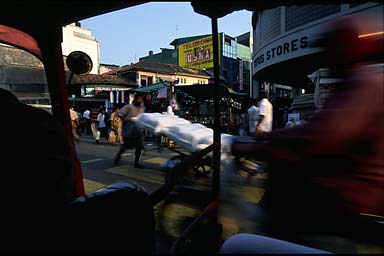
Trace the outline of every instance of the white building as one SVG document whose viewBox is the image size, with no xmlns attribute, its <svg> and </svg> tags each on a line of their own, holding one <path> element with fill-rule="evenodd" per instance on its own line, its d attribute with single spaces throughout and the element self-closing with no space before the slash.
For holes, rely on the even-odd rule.
<svg viewBox="0 0 384 256">
<path fill-rule="evenodd" d="M 358 3 L 342 4 L 300 5 L 284 6 L 253 13 L 252 21 L 253 29 L 253 51 L 252 55 L 253 65 L 252 71 L 253 85 L 252 96 L 257 98 L 259 89 L 268 90 L 265 82 L 294 86 L 304 88 L 308 81 L 307 76 L 320 68 L 325 68 L 321 65 L 324 59 L 321 49 L 316 47 L 314 43 L 319 37 L 325 28 L 333 21 L 347 17 L 370 17 L 369 22 L 358 24 L 357 28 L 360 35 L 374 33 L 383 31 L 383 4 L 374 2 L 356 2 Z"/>
<path fill-rule="evenodd" d="M 80 25 L 80 23 L 73 23 L 63 27 L 63 37 L 62 48 L 64 61 L 68 55 L 73 51 L 82 51 L 89 55 L 93 63 L 93 67 L 90 73 L 93 74 L 99 74 L 100 57 L 100 53 L 99 42 L 98 42 L 89 29 L 83 28 Z"/>
</svg>

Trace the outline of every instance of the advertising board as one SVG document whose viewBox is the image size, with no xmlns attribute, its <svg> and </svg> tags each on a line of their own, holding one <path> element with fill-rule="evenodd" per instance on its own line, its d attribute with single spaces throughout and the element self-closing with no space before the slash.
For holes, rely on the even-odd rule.
<svg viewBox="0 0 384 256">
<path fill-rule="evenodd" d="M 212 36 L 208 36 L 206 37 L 179 45 L 178 50 L 178 65 L 182 67 L 192 68 L 199 69 L 209 68 L 213 68 L 213 51 Z M 220 43 L 219 45 L 219 53 L 220 51 Z M 219 61 L 220 63 L 220 58 Z"/>
</svg>

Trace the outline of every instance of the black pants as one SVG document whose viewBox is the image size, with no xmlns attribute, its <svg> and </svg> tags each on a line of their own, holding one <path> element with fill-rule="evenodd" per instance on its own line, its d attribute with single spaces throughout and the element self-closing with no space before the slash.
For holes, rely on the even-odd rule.
<svg viewBox="0 0 384 256">
<path fill-rule="evenodd" d="M 106 138 L 107 141 L 108 139 L 108 132 L 107 127 L 101 127 L 103 128 L 98 128 L 98 130 L 100 133 L 100 137 L 102 137 Z"/>
<path fill-rule="evenodd" d="M 141 136 L 134 138 L 124 137 L 123 139 L 124 143 L 120 146 L 120 148 L 115 158 L 115 162 L 118 162 L 120 159 L 123 152 L 127 149 L 135 148 L 135 164 L 138 164 L 141 154 L 141 152 L 143 149 L 143 140 L 142 136 Z"/>
<path fill-rule="evenodd" d="M 92 133 L 91 127 L 91 123 L 90 119 L 85 119 L 84 125 L 83 129 L 84 128 L 83 132 L 86 132 L 87 135 L 91 135 Z"/>
</svg>

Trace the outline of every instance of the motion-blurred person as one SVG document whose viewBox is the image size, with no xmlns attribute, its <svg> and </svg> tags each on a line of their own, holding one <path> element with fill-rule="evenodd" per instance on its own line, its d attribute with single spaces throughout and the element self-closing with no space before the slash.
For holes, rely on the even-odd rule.
<svg viewBox="0 0 384 256">
<path fill-rule="evenodd" d="M 175 105 L 173 100 L 171 100 L 167 108 L 167 113 L 171 115 L 174 115 L 174 111 Z"/>
<path fill-rule="evenodd" d="M 119 106 L 115 106 L 113 109 L 113 111 L 110 118 L 111 126 L 110 137 L 112 132 L 114 135 L 117 139 L 115 140 L 117 141 L 121 144 L 123 144 L 122 131 L 122 121 L 120 117 L 117 114 L 120 109 Z"/>
<path fill-rule="evenodd" d="M 248 110 L 249 128 L 249 132 L 252 133 L 256 132 L 256 127 L 258 123 L 260 111 L 259 108 L 259 100 L 255 98 L 254 103 Z"/>
<path fill-rule="evenodd" d="M 91 123 L 90 114 L 90 110 L 86 109 L 83 113 L 83 118 L 85 122 L 85 131 L 87 135 L 90 135 L 91 133 Z"/>
<path fill-rule="evenodd" d="M 97 128 L 100 133 L 100 136 L 106 138 L 107 142 L 108 140 L 108 133 L 107 120 L 109 119 L 109 115 L 106 112 L 106 110 L 104 106 L 102 106 L 99 111 L 99 113 L 97 117 Z"/>
<path fill-rule="evenodd" d="M 97 121 L 97 119 L 99 112 L 96 107 L 96 106 L 93 105 L 91 108 L 90 115 L 91 126 L 92 134 L 97 143 L 99 143 L 100 139 L 100 133 L 97 128 L 98 119 Z"/>
<path fill-rule="evenodd" d="M 256 132 L 268 132 L 272 131 L 273 119 L 273 107 L 269 100 L 268 101 L 268 96 L 266 91 L 260 91 L 260 96 L 261 100 L 259 106 L 259 118 L 258 122 L 256 126 Z"/>
<path fill-rule="evenodd" d="M 75 141 L 79 142 L 80 141 L 78 132 L 77 132 L 79 124 L 79 122 L 78 113 L 72 108 L 74 107 L 70 107 L 70 116 L 71 120 L 72 128 L 73 135 L 75 139 Z"/>
<path fill-rule="evenodd" d="M 132 104 L 128 104 L 126 105 L 118 111 L 118 116 L 122 118 L 122 134 L 124 142 L 121 146 L 116 156 L 115 155 L 114 163 L 119 164 L 122 153 L 127 149 L 134 147 L 135 149 L 135 155 L 134 168 L 142 168 L 143 166 L 139 164 L 139 160 L 141 155 L 141 151 L 142 151 L 144 147 L 143 142 L 143 131 L 135 123 L 132 119 L 133 118 L 144 112 L 145 108 L 142 105 L 143 101 L 143 97 L 140 93 L 136 93 Z"/>
<path fill-rule="evenodd" d="M 239 135 L 242 136 L 246 136 L 247 134 L 249 124 L 248 119 L 247 109 L 243 103 L 241 110 L 241 112 L 239 118 Z"/>
<path fill-rule="evenodd" d="M 290 128 L 296 125 L 295 118 L 293 117 L 292 116 L 286 124 L 285 123 L 285 128 Z"/>
<path fill-rule="evenodd" d="M 82 134 L 84 131 L 84 121 L 81 113 L 76 111 L 75 112 L 77 113 L 78 117 L 78 123 L 79 123 L 77 127 L 77 131 L 79 136 L 82 136 Z"/>
<path fill-rule="evenodd" d="M 384 231 L 372 221 L 368 220 L 362 216 L 384 216 L 384 84 L 382 59 L 378 59 L 379 65 L 362 66 L 366 58 L 373 61 L 375 56 L 383 56 L 383 36 L 371 42 L 360 40 L 354 27 L 349 22 L 333 23 L 323 42 L 327 48 L 326 56 L 334 77 L 340 78 L 341 82 L 337 86 L 334 96 L 328 99 L 322 111 L 316 112 L 307 124 L 255 135 L 255 144 L 247 144 L 233 143 L 233 154 L 248 154 L 268 163 L 269 176 L 265 204 L 269 219 L 267 232 L 279 238 L 291 241 L 300 241 L 318 248 L 336 250 L 338 246 L 336 237 L 351 239 L 346 241 L 372 242 L 383 246 Z M 350 245 L 340 252 L 350 252 L 355 249 Z M 325 248 L 333 242 L 337 243 L 330 248 Z M 324 237 L 334 236 L 330 239 L 324 240 Z M 376 49 L 374 56 L 371 49 Z M 320 236 L 325 243 L 320 242 Z"/>
</svg>

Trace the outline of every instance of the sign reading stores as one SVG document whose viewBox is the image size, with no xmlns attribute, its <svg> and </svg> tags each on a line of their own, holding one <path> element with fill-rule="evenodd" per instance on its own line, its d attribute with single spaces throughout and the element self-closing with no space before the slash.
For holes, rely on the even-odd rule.
<svg viewBox="0 0 384 256">
<path fill-rule="evenodd" d="M 178 51 L 179 59 L 179 66 L 184 67 L 199 69 L 208 68 L 213 68 L 213 51 L 212 36 L 208 36 L 203 38 L 179 45 Z"/>
<path fill-rule="evenodd" d="M 294 39 L 288 42 L 285 42 L 271 48 L 261 54 L 254 59 L 254 68 L 256 68 L 260 65 L 273 60 L 274 58 L 282 56 L 287 54 L 292 53 L 300 49 L 308 47 L 308 37 L 306 36 L 302 36 L 304 37 Z"/>
</svg>

